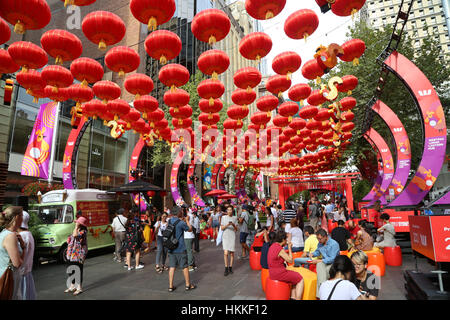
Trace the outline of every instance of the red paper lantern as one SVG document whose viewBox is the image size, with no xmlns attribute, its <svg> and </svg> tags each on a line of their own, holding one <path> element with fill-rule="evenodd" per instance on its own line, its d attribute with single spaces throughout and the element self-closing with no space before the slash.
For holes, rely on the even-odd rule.
<svg viewBox="0 0 450 320">
<path fill-rule="evenodd" d="M 132 94 L 135 95 L 135 99 L 139 99 L 141 95 L 147 95 L 152 91 L 154 87 L 153 80 L 148 76 L 143 74 L 137 73 L 127 76 L 127 77 L 124 82 L 124 86 L 127 91 Z"/>
<path fill-rule="evenodd" d="M 59 88 L 65 88 L 69 86 L 73 83 L 73 77 L 70 71 L 62 66 L 56 65 L 49 65 L 42 70 L 41 74 L 44 81 L 50 86 L 54 87 L 53 91 L 57 92 Z"/>
<path fill-rule="evenodd" d="M 227 111 L 227 114 L 231 119 L 236 120 L 237 120 L 240 125 L 242 119 L 246 117 L 248 115 L 249 111 L 248 107 L 244 107 L 239 105 L 233 105 L 229 107 Z"/>
<path fill-rule="evenodd" d="M 272 48 L 272 41 L 269 35 L 265 33 L 261 32 L 254 32 L 245 36 L 240 42 L 239 47 L 239 51 L 244 58 L 251 60 L 255 60 L 258 62 L 270 52 Z"/>
<path fill-rule="evenodd" d="M 290 127 L 295 130 L 299 136 L 301 130 L 306 127 L 306 121 L 300 118 L 295 118 L 289 123 L 289 127 Z"/>
<path fill-rule="evenodd" d="M 107 109 L 106 105 L 99 100 L 95 99 L 94 99 L 82 105 L 82 114 L 87 118 L 91 117 L 95 119 L 97 119 L 97 117 L 101 117 L 104 113 L 106 113 Z"/>
<path fill-rule="evenodd" d="M 40 47 L 30 42 L 23 41 L 15 42 L 8 47 L 8 52 L 16 64 L 22 67 L 22 72 L 25 72 L 29 69 L 40 69 L 48 63 L 48 57 L 45 51 Z"/>
<path fill-rule="evenodd" d="M 169 112 L 173 118 L 176 118 L 183 119 L 191 117 L 193 112 L 192 108 L 189 105 L 185 105 L 177 108 L 172 108 L 172 106 L 169 110 Z"/>
<path fill-rule="evenodd" d="M 158 107 L 155 111 L 147 113 L 147 118 L 149 122 L 151 128 L 154 128 L 154 124 L 159 121 L 163 119 L 165 114 L 164 115 L 164 111 L 159 108 Z"/>
<path fill-rule="evenodd" d="M 16 77 L 17 82 L 24 88 L 27 89 L 27 93 L 29 93 L 29 91 L 36 90 L 44 89 L 47 84 L 43 78 L 42 77 L 41 73 L 35 70 L 30 70 L 27 72 L 22 72 L 17 74 Z"/>
<path fill-rule="evenodd" d="M 278 111 L 281 116 L 288 117 L 289 122 L 293 121 L 292 120 L 292 117 L 298 112 L 299 108 L 298 104 L 295 102 L 289 101 L 283 103 L 278 107 Z"/>
<path fill-rule="evenodd" d="M 307 84 L 296 84 L 290 88 L 288 93 L 289 99 L 300 103 L 301 107 L 303 104 L 303 100 L 307 99 L 311 93 L 311 87 Z"/>
<path fill-rule="evenodd" d="M 237 120 L 230 119 L 226 119 L 223 124 L 223 128 L 227 130 L 236 130 L 242 128 L 243 124 L 241 121 L 240 125 Z"/>
<path fill-rule="evenodd" d="M 14 26 L 14 32 L 20 34 L 24 34 L 26 30 L 36 30 L 44 28 L 51 21 L 51 12 L 49 6 L 45 0 L 2 0 L 0 3 L 0 16 Z"/>
<path fill-rule="evenodd" d="M 205 9 L 196 14 L 193 19 L 191 25 L 191 30 L 195 37 L 200 41 L 208 43 L 212 45 L 221 40 L 225 38 L 229 32 L 231 25 L 230 19 L 226 13 L 220 10 L 216 9 Z"/>
<path fill-rule="evenodd" d="M 192 126 L 192 119 L 190 118 L 186 118 L 188 119 L 174 119 L 173 118 L 172 123 L 174 127 L 174 128 L 179 129 L 184 129 L 188 128 Z"/>
<path fill-rule="evenodd" d="M 344 54 L 339 57 L 343 61 L 349 62 L 353 62 L 354 67 L 355 66 L 359 64 L 359 59 L 365 51 L 366 46 L 365 45 L 364 41 L 363 41 L 359 39 L 352 39 L 342 44 L 342 49 L 344 50 Z"/>
<path fill-rule="evenodd" d="M 81 106 L 82 103 L 86 103 L 94 98 L 94 93 L 92 89 L 90 87 L 82 86 L 79 84 L 74 84 L 69 87 L 68 88 L 69 97 L 77 103 L 77 106 Z"/>
<path fill-rule="evenodd" d="M 217 113 L 222 110 L 223 106 L 223 104 L 220 99 L 215 99 L 213 104 L 211 105 L 210 106 L 209 100 L 204 99 L 200 99 L 199 104 L 199 108 L 202 112 L 209 113 Z"/>
<path fill-rule="evenodd" d="M 137 52 L 129 47 L 123 46 L 116 46 L 109 50 L 105 56 L 105 63 L 108 68 L 113 71 L 118 73 L 121 78 L 125 76 L 125 73 L 129 73 L 135 71 L 139 66 L 140 62 L 140 58 Z"/>
<path fill-rule="evenodd" d="M 0 44 L 2 44 L 8 42 L 11 36 L 11 32 L 9 27 L 5 20 L 4 21 L 1 17 L 0 19 Z"/>
<path fill-rule="evenodd" d="M 281 97 L 284 91 L 286 91 L 290 88 L 291 84 L 291 80 L 287 79 L 285 76 L 276 75 L 269 77 L 269 78 L 266 83 L 266 89 L 273 94 L 279 97 Z"/>
<path fill-rule="evenodd" d="M 270 19 L 278 15 L 282 11 L 286 4 L 286 0 L 246 0 L 245 5 L 246 10 L 249 15 L 258 20 L 265 20 Z"/>
<path fill-rule="evenodd" d="M 333 137 L 333 131 L 331 130 L 327 130 L 329 131 L 325 131 L 322 136 L 323 139 L 329 139 Z"/>
<path fill-rule="evenodd" d="M 315 59 L 313 59 L 308 61 L 303 65 L 302 70 L 302 76 L 309 80 L 314 80 L 315 78 L 317 83 L 320 83 L 320 77 L 325 74 L 324 73 L 323 69 L 321 68 Z"/>
<path fill-rule="evenodd" d="M 347 92 L 348 96 L 352 94 L 352 90 L 354 90 L 358 84 L 358 78 L 352 75 L 347 75 L 342 77 L 342 84 L 339 84 L 336 86 L 339 92 Z"/>
<path fill-rule="evenodd" d="M 152 112 L 158 109 L 159 105 L 158 100 L 155 98 L 151 96 L 147 95 L 143 96 L 142 96 L 134 101 L 133 104 L 136 109 L 137 110 L 143 113 L 143 118 L 147 120 L 147 114 Z"/>
<path fill-rule="evenodd" d="M 277 74 L 282 75 L 286 75 L 289 80 L 291 79 L 291 75 L 300 68 L 302 61 L 300 56 L 296 52 L 288 51 L 280 54 L 275 57 L 272 63 L 272 68 Z"/>
<path fill-rule="evenodd" d="M 0 50 L 0 75 L 4 74 L 13 73 L 14 73 L 19 70 L 20 66 L 14 61 L 7 50 L 1 49 Z"/>
<path fill-rule="evenodd" d="M 232 94 L 231 98 L 233 102 L 234 103 L 238 105 L 245 106 L 251 104 L 255 101 L 256 97 L 256 93 L 253 91 L 249 91 L 242 89 L 236 89 Z"/>
<path fill-rule="evenodd" d="M 89 40 L 95 44 L 98 44 L 99 50 L 105 50 L 107 46 L 111 46 L 121 41 L 125 35 L 126 29 L 124 22 L 120 18 L 120 17 L 110 12 L 104 11 L 95 11 L 86 15 L 82 22 L 82 30 L 84 34 Z"/>
<path fill-rule="evenodd" d="M 356 106 L 357 102 L 355 98 L 351 97 L 345 97 L 339 101 L 340 106 L 340 110 L 343 111 L 347 111 L 352 109 Z"/>
<path fill-rule="evenodd" d="M 262 76 L 258 69 L 251 67 L 248 67 L 240 69 L 234 74 L 233 80 L 234 78 L 234 83 L 237 87 L 242 89 L 246 89 L 249 91 L 253 88 L 254 88 L 261 82 Z"/>
<path fill-rule="evenodd" d="M 148 25 L 148 30 L 152 31 L 156 30 L 157 26 L 163 24 L 167 22 L 171 19 L 174 14 L 176 9 L 176 5 L 174 0 L 132 0 L 130 3 L 130 10 L 135 18 L 140 22 Z"/>
<path fill-rule="evenodd" d="M 85 86 L 89 83 L 95 83 L 99 81 L 103 78 L 104 73 L 103 68 L 100 63 L 95 60 L 90 58 L 83 57 L 77 59 L 73 61 L 70 67 L 70 70 L 75 79 L 82 82 L 81 84 Z"/>
<path fill-rule="evenodd" d="M 321 108 L 323 109 L 320 109 L 314 118 L 314 120 L 319 121 L 321 122 L 329 119 L 331 115 L 330 114 L 330 110 L 325 108 Z"/>
<path fill-rule="evenodd" d="M 264 129 L 264 128 L 270 120 L 271 119 L 270 116 L 268 116 L 266 112 L 261 111 L 259 112 L 255 112 L 251 117 L 251 122 L 259 126 L 260 129 Z"/>
<path fill-rule="evenodd" d="M 95 2 L 97 0 L 59 0 L 63 2 L 64 2 L 64 6 L 67 7 L 68 5 L 79 6 L 87 6 Z"/>
<path fill-rule="evenodd" d="M 313 118 L 317 115 L 318 111 L 318 108 L 314 106 L 306 106 L 302 108 L 301 108 L 299 112 L 299 116 L 304 119 L 309 119 Z"/>
<path fill-rule="evenodd" d="M 165 30 L 158 30 L 153 32 L 146 38 L 145 43 L 145 48 L 148 55 L 157 60 L 162 64 L 166 64 L 168 60 L 171 60 L 177 57 L 181 51 L 182 45 L 181 39 L 175 33 Z"/>
<path fill-rule="evenodd" d="M 139 120 L 141 116 L 141 113 L 135 109 L 134 108 L 130 108 L 129 112 L 123 115 L 122 118 L 126 123 L 126 129 L 131 129 L 131 124 Z"/>
<path fill-rule="evenodd" d="M 155 122 L 155 126 L 154 130 L 158 131 L 163 130 L 168 127 L 168 122 L 167 120 L 163 118 L 163 119 L 157 122 Z"/>
<path fill-rule="evenodd" d="M 335 0 L 331 8 L 332 12 L 338 16 L 348 16 L 352 15 L 352 17 L 353 17 L 355 13 L 359 11 L 364 5 L 366 1 L 367 0 Z"/>
<path fill-rule="evenodd" d="M 313 131 L 320 127 L 320 122 L 312 119 L 311 119 L 307 121 L 306 128 L 312 131 Z"/>
<path fill-rule="evenodd" d="M 276 109 L 277 105 L 278 107 L 279 100 L 278 98 L 272 95 L 266 95 L 259 98 L 256 103 L 257 109 L 261 111 L 266 112 L 268 117 L 270 118 L 271 116 L 271 112 Z"/>
<path fill-rule="evenodd" d="M 115 83 L 107 80 L 102 80 L 104 81 L 99 81 L 94 84 L 93 88 L 95 96 L 102 100 L 105 104 L 108 101 L 117 99 L 119 98 L 121 94 L 121 90 L 119 86 Z"/>
<path fill-rule="evenodd" d="M 208 79 L 207 80 L 203 80 L 197 87 L 197 91 L 200 97 L 204 99 L 209 99 L 209 101 L 210 105 L 214 104 L 214 99 L 218 99 L 219 98 L 224 94 L 225 90 L 223 83 L 218 80 Z"/>
<path fill-rule="evenodd" d="M 81 56 L 83 50 L 81 41 L 78 37 L 71 33 L 65 30 L 58 29 L 54 29 L 48 31 L 43 34 L 40 41 L 43 49 L 52 57 L 56 59 L 55 64 L 61 65 L 67 61 L 71 61 Z"/>
<path fill-rule="evenodd" d="M 45 96 L 50 99 L 56 102 L 60 102 L 68 100 L 70 98 L 68 90 L 68 88 L 61 88 L 57 90 L 59 91 L 54 91 L 54 87 L 50 86 L 46 86 L 44 90 Z"/>
<path fill-rule="evenodd" d="M 344 122 L 348 122 L 353 121 L 353 120 L 355 117 L 354 113 L 350 111 L 348 111 L 341 114 L 341 121 Z"/>
<path fill-rule="evenodd" d="M 307 99 L 307 102 L 311 105 L 316 106 L 320 106 L 325 102 L 328 100 L 326 99 L 321 91 L 322 90 L 313 90 L 311 94 Z"/>
<path fill-rule="evenodd" d="M 355 126 L 356 125 L 352 122 L 347 122 L 343 124 L 342 123 L 341 130 L 343 132 L 349 132 L 353 130 Z"/>
<path fill-rule="evenodd" d="M 167 91 L 164 95 L 164 103 L 170 107 L 178 108 L 184 106 L 188 104 L 190 100 L 190 96 L 188 92 L 182 89 L 176 89 L 173 91 Z"/>
<path fill-rule="evenodd" d="M 312 35 L 317 28 L 319 24 L 319 20 L 315 12 L 309 9 L 302 9 L 291 14 L 285 21 L 284 30 L 287 36 L 293 39 L 300 39 L 304 38 L 306 42 L 308 36 Z"/>
<path fill-rule="evenodd" d="M 274 117 L 273 122 L 275 126 L 280 127 L 285 127 L 289 125 L 289 121 L 288 117 L 285 117 L 283 116 L 278 115 Z"/>
<path fill-rule="evenodd" d="M 220 50 L 208 50 L 200 55 L 198 59 L 198 67 L 202 73 L 212 76 L 213 79 L 218 79 L 218 75 L 224 73 L 228 68 L 230 64 L 230 60 L 227 54 Z"/>
<path fill-rule="evenodd" d="M 186 84 L 189 80 L 190 76 L 189 72 L 187 68 L 179 64 L 168 64 L 160 69 L 159 76 L 159 80 L 165 85 L 169 87 L 173 90 L 177 87 L 180 87 Z"/>
<path fill-rule="evenodd" d="M 202 124 L 207 126 L 210 127 L 220 121 L 220 115 L 217 113 L 210 114 L 206 113 L 201 113 L 198 118 L 199 120 Z"/>
<path fill-rule="evenodd" d="M 354 135 L 350 132 L 346 132 L 342 135 L 341 140 L 344 140 L 342 141 L 350 140 L 353 136 Z"/>
<path fill-rule="evenodd" d="M 114 120 L 118 120 L 119 117 L 123 117 L 125 115 L 130 111 L 130 107 L 128 103 L 124 100 L 120 99 L 114 99 L 116 100 L 112 100 L 107 103 L 107 108 L 109 112 L 111 112 L 114 116 Z"/>
</svg>

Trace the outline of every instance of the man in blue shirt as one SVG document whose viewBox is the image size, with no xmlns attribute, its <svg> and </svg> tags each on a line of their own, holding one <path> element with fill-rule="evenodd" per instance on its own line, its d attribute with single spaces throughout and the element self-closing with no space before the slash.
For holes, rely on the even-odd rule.
<svg viewBox="0 0 450 320">
<path fill-rule="evenodd" d="M 328 219 L 332 219 L 333 218 L 333 214 L 334 208 L 335 207 L 331 200 L 330 199 L 325 207 L 325 212 Z"/>
<path fill-rule="evenodd" d="M 314 260 L 310 263 L 316 264 L 317 281 L 317 285 L 316 294 L 318 298 L 320 285 L 324 282 L 329 279 L 329 271 L 333 263 L 335 258 L 340 254 L 340 248 L 338 243 L 334 240 L 328 236 L 327 232 L 323 229 L 319 229 L 316 233 L 316 236 L 319 242 L 317 249 L 311 255 L 310 253 L 310 258 L 315 257 L 321 257 L 320 259 Z"/>
<path fill-rule="evenodd" d="M 169 293 L 176 289 L 173 285 L 174 275 L 176 267 L 178 266 L 182 268 L 186 287 L 185 286 L 186 291 L 195 289 L 197 287 L 193 284 L 191 284 L 189 274 L 187 258 L 187 253 L 185 244 L 184 239 L 184 231 L 192 232 L 192 227 L 190 223 L 189 224 L 189 219 L 185 219 L 182 210 L 178 210 L 177 216 L 173 217 L 168 222 L 173 225 L 176 223 L 175 230 L 175 236 L 178 241 L 178 245 L 177 248 L 168 252 L 169 258 Z M 177 224 L 178 219 L 179 221 Z"/>
</svg>

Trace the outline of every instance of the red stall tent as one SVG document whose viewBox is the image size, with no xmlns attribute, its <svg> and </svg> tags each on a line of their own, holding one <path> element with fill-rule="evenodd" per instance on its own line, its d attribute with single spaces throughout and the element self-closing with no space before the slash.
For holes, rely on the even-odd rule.
<svg viewBox="0 0 450 320">
<path fill-rule="evenodd" d="M 349 210 L 354 210 L 352 188 L 352 180 L 360 178 L 360 173 L 356 172 L 351 173 L 329 174 L 303 175 L 299 176 L 281 177 L 273 178 L 270 180 L 277 184 L 278 184 L 279 198 L 280 203 L 283 207 L 284 210 L 285 201 L 293 194 L 306 190 L 326 190 L 334 192 L 339 192 L 346 195 Z"/>
</svg>

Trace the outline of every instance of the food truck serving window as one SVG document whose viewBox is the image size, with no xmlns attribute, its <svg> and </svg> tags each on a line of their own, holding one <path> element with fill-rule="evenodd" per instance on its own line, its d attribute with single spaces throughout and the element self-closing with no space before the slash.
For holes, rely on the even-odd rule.
<svg viewBox="0 0 450 320">
<path fill-rule="evenodd" d="M 56 205 L 54 206 L 43 206 L 39 207 L 39 214 L 38 212 L 39 217 L 44 224 L 52 224 L 73 223 L 73 207 L 70 205 Z"/>
</svg>

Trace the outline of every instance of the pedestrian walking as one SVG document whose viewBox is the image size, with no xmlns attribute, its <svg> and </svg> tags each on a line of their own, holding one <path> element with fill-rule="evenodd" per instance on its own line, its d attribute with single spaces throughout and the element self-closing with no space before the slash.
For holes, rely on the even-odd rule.
<svg viewBox="0 0 450 320">
<path fill-rule="evenodd" d="M 22 238 L 25 245 L 24 248 L 24 255 L 23 262 L 18 271 L 20 276 L 18 285 L 16 286 L 17 290 L 14 294 L 13 300 L 36 300 L 36 293 L 34 280 L 32 274 L 33 262 L 35 243 L 32 234 L 28 229 L 28 224 L 30 217 L 27 211 L 23 211 L 23 220 L 21 225 L 19 229 L 19 234 Z"/>
<path fill-rule="evenodd" d="M 125 210 L 126 209 L 120 208 L 117 212 L 116 216 L 113 220 L 111 226 L 113 229 L 115 241 L 115 255 L 114 260 L 118 262 L 122 262 L 122 257 L 123 253 L 122 249 L 124 244 L 126 231 L 125 226 L 127 222 L 127 218 L 124 216 Z"/>
<path fill-rule="evenodd" d="M 186 221 L 188 221 L 191 226 L 191 231 L 185 231 L 184 234 L 184 239 L 187 255 L 188 261 L 189 271 L 193 271 L 197 268 L 195 264 L 195 258 L 193 254 L 193 250 L 192 249 L 195 238 L 195 231 L 193 226 L 194 224 L 194 215 L 192 214 L 190 210 L 186 217 Z"/>
<path fill-rule="evenodd" d="M 219 231 L 221 216 L 222 218 L 222 211 L 220 206 L 218 205 L 214 208 L 214 211 L 211 215 L 212 223 L 211 227 L 213 228 L 213 237 L 210 242 L 214 242 L 217 237 Z"/>
<path fill-rule="evenodd" d="M 83 276 L 83 268 L 86 257 L 88 252 L 87 235 L 87 218 L 80 216 L 76 221 L 76 225 L 72 233 L 68 239 L 67 253 L 66 257 L 68 262 L 67 274 L 68 273 L 70 279 L 72 275 L 72 269 L 74 269 L 76 274 L 80 275 L 73 278 L 69 287 L 64 291 L 67 293 L 73 292 L 73 295 L 77 295 L 83 292 L 82 288 Z"/>
<path fill-rule="evenodd" d="M 168 223 L 167 218 L 167 213 L 163 213 L 162 215 L 158 220 L 155 225 L 155 232 L 157 235 L 157 245 L 156 264 L 155 269 L 157 273 L 161 273 L 164 271 L 170 270 L 169 269 L 165 264 L 166 259 L 167 255 L 167 249 L 163 244 L 163 232 L 167 227 Z"/>
<path fill-rule="evenodd" d="M 235 244 L 236 232 L 238 229 L 237 223 L 238 224 L 237 218 L 234 214 L 234 209 L 231 205 L 226 208 L 227 215 L 223 216 L 221 220 L 221 228 L 223 232 L 222 239 L 224 254 L 225 270 L 224 275 L 227 276 L 233 273 L 232 268 L 234 260 Z"/>
<path fill-rule="evenodd" d="M 143 244 L 143 240 L 142 227 L 141 227 L 137 211 L 136 209 L 127 220 L 126 228 L 125 245 L 124 247 L 126 251 L 126 267 L 128 267 L 128 272 L 134 268 L 131 265 L 131 256 L 133 252 L 135 256 L 135 268 L 136 270 L 144 268 L 144 264 L 140 264 L 140 260 L 141 250 Z"/>
<path fill-rule="evenodd" d="M 200 252 L 199 243 L 200 232 L 201 232 L 200 226 L 199 211 L 195 211 L 194 214 L 193 222 L 194 234 L 195 238 L 194 239 L 194 250 L 197 254 L 198 253 Z"/>
<path fill-rule="evenodd" d="M 0 300 L 11 300 L 14 293 L 15 281 L 18 277 L 18 273 L 17 269 L 23 264 L 25 252 L 25 244 L 20 235 L 17 233 L 22 223 L 22 208 L 17 206 L 11 206 L 4 210 L 0 215 L 0 227 L 5 227 L 0 233 Z"/>
</svg>

